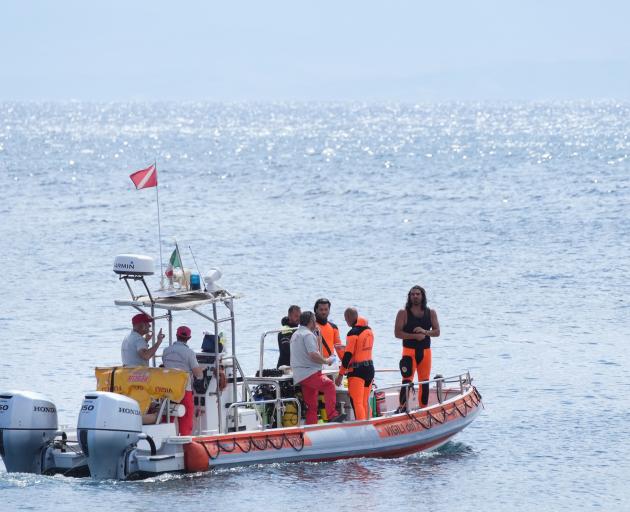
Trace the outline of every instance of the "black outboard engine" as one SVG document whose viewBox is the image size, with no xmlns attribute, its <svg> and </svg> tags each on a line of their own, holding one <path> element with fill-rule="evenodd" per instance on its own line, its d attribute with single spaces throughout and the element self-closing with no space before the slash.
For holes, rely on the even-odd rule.
<svg viewBox="0 0 630 512">
<path fill-rule="evenodd" d="M 128 462 L 130 455 L 136 448 L 138 440 L 146 437 L 142 432 L 142 418 L 140 409 L 137 401 L 123 395 L 107 392 L 92 392 L 85 395 L 78 420 L 77 434 L 80 445 L 87 460 L 91 476 L 97 479 L 126 479 L 128 475 Z"/>
<path fill-rule="evenodd" d="M 0 392 L 0 453 L 8 472 L 42 473 L 45 469 L 43 465 L 47 449 L 54 439 L 58 429 L 57 411 L 54 403 L 46 397 L 38 393 L 25 391 Z"/>
</svg>

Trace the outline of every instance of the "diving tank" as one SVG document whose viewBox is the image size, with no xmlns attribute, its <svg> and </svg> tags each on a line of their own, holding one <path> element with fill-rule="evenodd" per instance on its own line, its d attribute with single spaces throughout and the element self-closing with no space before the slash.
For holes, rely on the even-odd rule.
<svg viewBox="0 0 630 512">
<path fill-rule="evenodd" d="M 85 395 L 79 416 L 77 427 L 77 434 L 80 445 L 87 460 L 91 477 L 98 479 L 125 479 L 127 475 L 126 461 L 128 453 L 135 448 L 142 431 L 142 417 L 138 402 L 128 397 L 114 393 L 106 392 L 92 392 Z"/>
<path fill-rule="evenodd" d="M 57 410 L 55 404 L 45 396 L 38 393 L 26 391 L 9 391 L 0 393 L 0 453 L 8 472 L 42 473 L 43 453 L 53 440 L 58 430 Z"/>
</svg>

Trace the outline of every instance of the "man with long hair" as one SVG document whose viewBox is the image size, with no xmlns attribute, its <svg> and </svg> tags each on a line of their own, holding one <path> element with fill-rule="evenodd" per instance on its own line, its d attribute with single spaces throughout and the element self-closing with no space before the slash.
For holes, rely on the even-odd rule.
<svg viewBox="0 0 630 512">
<path fill-rule="evenodd" d="M 427 307 L 427 298 L 425 289 L 418 285 L 414 285 L 408 293 L 405 308 L 398 311 L 395 323 L 395 337 L 402 340 L 403 349 L 400 365 L 403 386 L 400 393 L 400 410 L 406 408 L 408 390 L 413 384 L 414 375 L 417 371 L 418 382 L 429 381 L 431 372 L 431 339 L 440 336 L 440 328 L 436 311 Z M 428 404 L 429 394 L 429 384 L 425 383 L 421 385 L 422 390 L 419 402 L 420 406 L 424 407 Z"/>
</svg>

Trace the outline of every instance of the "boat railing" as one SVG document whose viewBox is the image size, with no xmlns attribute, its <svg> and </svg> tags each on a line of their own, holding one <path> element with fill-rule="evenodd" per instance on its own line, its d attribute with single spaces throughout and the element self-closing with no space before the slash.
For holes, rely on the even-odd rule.
<svg viewBox="0 0 630 512">
<path fill-rule="evenodd" d="M 417 385 L 437 383 L 446 384 L 458 384 L 461 394 L 468 390 L 472 382 L 469 371 L 461 374 L 448 377 L 437 376 L 428 380 L 405 384 L 397 383 L 393 384 L 389 384 L 383 387 L 379 387 L 378 390 L 380 391 L 392 389 L 399 389 L 404 386 L 413 386 Z"/>
<path fill-rule="evenodd" d="M 375 391 L 382 392 L 393 390 L 397 391 L 407 387 L 407 399 L 405 402 L 405 410 L 408 412 L 420 409 L 423 407 L 410 408 L 410 401 L 408 397 L 409 392 L 416 386 L 420 386 L 424 384 L 433 385 L 436 391 L 436 396 L 439 403 L 443 403 L 443 392 L 446 391 L 445 385 L 450 384 L 456 384 L 459 388 L 459 394 L 463 394 L 471 388 L 472 384 L 472 379 L 469 371 L 453 376 L 445 377 L 438 375 L 431 379 L 417 382 L 389 384 L 385 386 L 379 387 Z"/>
<path fill-rule="evenodd" d="M 245 399 L 249 398 L 253 398 L 251 392 L 246 384 L 247 377 L 242 368 L 236 356 L 232 355 L 224 355 L 222 359 L 225 363 L 225 367 L 226 366 L 232 365 L 234 370 L 232 378 L 234 379 L 234 383 L 237 383 L 239 376 L 242 380 L 242 392 L 241 396 Z M 236 399 L 236 394 L 234 396 Z"/>
<path fill-rule="evenodd" d="M 276 379 L 267 377 L 246 377 L 243 383 L 248 392 L 250 398 L 254 398 L 249 386 L 265 385 L 273 387 L 275 392 L 276 396 L 272 401 L 277 402 L 283 399 L 280 379 Z M 280 409 L 276 406 L 276 420 L 278 425 L 280 425 L 282 413 Z M 259 404 L 263 402 L 262 400 L 253 400 L 254 402 Z"/>
<path fill-rule="evenodd" d="M 266 331 L 262 333 L 260 341 L 259 358 L 259 375 L 263 375 L 262 374 L 264 367 L 264 355 L 265 339 L 268 335 L 273 334 L 277 334 L 283 332 L 294 332 L 298 328 L 286 327 L 284 328 Z"/>
<path fill-rule="evenodd" d="M 301 416 L 301 408 L 300 401 L 296 398 L 281 398 L 262 400 L 255 400 L 236 402 L 229 405 L 227 414 L 229 418 L 232 413 L 235 433 L 239 431 L 239 420 L 237 408 L 240 407 L 248 407 L 253 406 L 254 410 L 256 410 L 257 416 L 260 422 L 260 430 L 266 430 L 266 423 L 260 411 L 257 406 L 263 406 L 269 404 L 275 404 L 277 426 L 280 427 L 282 424 L 282 410 L 284 405 L 288 403 L 296 403 L 298 423 Z"/>
</svg>

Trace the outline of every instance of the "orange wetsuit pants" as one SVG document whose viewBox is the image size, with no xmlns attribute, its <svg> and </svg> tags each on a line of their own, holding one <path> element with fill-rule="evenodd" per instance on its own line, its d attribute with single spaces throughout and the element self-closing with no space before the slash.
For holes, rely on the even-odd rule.
<svg viewBox="0 0 630 512">
<path fill-rule="evenodd" d="M 411 360 L 411 370 L 408 374 L 409 376 L 403 375 L 402 384 L 412 383 L 416 372 L 418 377 L 418 382 L 430 380 L 431 370 L 431 349 L 413 348 L 403 347 L 402 359 L 407 361 Z M 422 384 L 422 389 L 421 396 L 419 401 L 420 405 L 424 407 L 428 404 L 429 394 L 429 383 Z M 401 406 L 406 403 L 407 388 L 401 388 L 400 398 Z"/>
<path fill-rule="evenodd" d="M 369 405 L 369 398 L 374 377 L 374 366 L 363 366 L 354 369 L 348 375 L 348 389 L 349 395 L 354 412 L 355 420 L 365 420 L 371 417 Z"/>
</svg>

